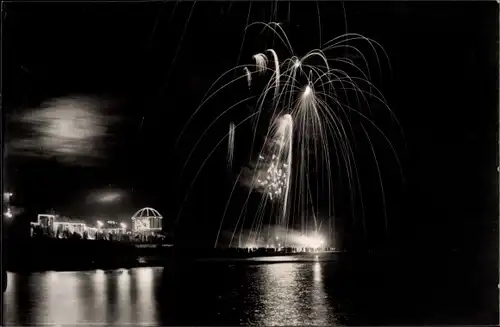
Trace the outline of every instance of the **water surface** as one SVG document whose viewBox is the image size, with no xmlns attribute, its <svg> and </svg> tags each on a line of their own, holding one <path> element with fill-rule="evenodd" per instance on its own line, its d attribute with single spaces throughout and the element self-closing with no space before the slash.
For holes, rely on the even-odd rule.
<svg viewBox="0 0 500 327">
<path fill-rule="evenodd" d="M 380 266 L 370 265 L 356 267 L 334 260 L 286 261 L 280 263 L 276 258 L 272 261 L 226 262 L 213 261 L 185 264 L 165 268 L 159 267 L 69 272 L 8 273 L 8 288 L 4 296 L 4 323 L 8 325 L 71 324 L 104 324 L 108 325 L 141 324 L 180 325 L 400 325 L 471 323 L 490 324 L 496 320 L 495 312 L 484 309 L 483 305 L 493 305 L 473 297 L 470 289 L 480 290 L 481 285 L 468 286 L 465 276 L 458 284 L 460 274 L 442 279 L 437 283 L 423 282 L 410 278 L 411 274 L 395 273 Z"/>
</svg>

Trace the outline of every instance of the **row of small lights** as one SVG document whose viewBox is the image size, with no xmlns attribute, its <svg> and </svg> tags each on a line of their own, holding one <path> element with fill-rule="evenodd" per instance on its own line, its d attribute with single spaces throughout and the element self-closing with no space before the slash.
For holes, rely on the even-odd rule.
<svg viewBox="0 0 500 327">
<path fill-rule="evenodd" d="M 319 243 L 321 244 L 315 247 L 315 248 L 319 248 L 323 246 L 324 246 L 324 240 L 321 239 Z M 251 245 L 247 245 L 247 248 L 257 248 L 257 246 L 253 244 L 249 244 Z M 275 247 L 268 244 L 267 244 L 266 248 L 273 248 Z M 282 248 L 281 243 L 278 243 L 278 249 L 280 249 Z M 277 235 L 276 237 L 276 241 L 279 241 L 279 237 Z"/>
<path fill-rule="evenodd" d="M 99 229 L 103 227 L 102 226 L 105 224 L 101 221 L 97 221 L 97 225 Z M 125 230 L 127 227 L 126 223 L 122 223 L 124 222 L 120 223 L 120 227 Z"/>
<path fill-rule="evenodd" d="M 13 215 L 10 208 L 8 208 L 6 212 L 3 214 L 8 218 L 12 218 L 13 216 Z M 12 191 L 11 192 L 5 193 L 4 196 L 9 198 L 10 199 L 13 195 Z M 97 221 L 98 228 L 103 228 L 101 227 L 105 224 L 101 221 Z M 127 227 L 127 226 L 124 222 L 120 223 L 120 227 L 125 230 Z"/>
</svg>

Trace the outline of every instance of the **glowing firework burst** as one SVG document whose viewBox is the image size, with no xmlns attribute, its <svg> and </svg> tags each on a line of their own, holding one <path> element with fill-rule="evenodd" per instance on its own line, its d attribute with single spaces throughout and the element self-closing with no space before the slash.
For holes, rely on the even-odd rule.
<svg viewBox="0 0 500 327">
<path fill-rule="evenodd" d="M 268 195 L 271 200 L 274 198 L 279 198 L 284 192 L 287 186 L 288 182 L 286 177 L 287 173 L 289 167 L 284 163 L 277 159 L 277 157 L 273 155 L 271 159 L 271 162 L 266 170 L 264 170 L 263 178 L 257 179 L 257 188 L 261 188 L 264 189 L 264 193 L 268 194 Z M 261 157 L 263 161 L 266 158 Z"/>
<path fill-rule="evenodd" d="M 257 191 L 267 196 L 270 201 L 276 202 L 276 213 L 275 222 L 278 224 L 286 225 L 286 221 L 290 186 L 292 151 L 293 120 L 291 115 L 287 114 L 277 118 L 271 129 L 271 136 L 264 145 L 263 149 L 259 155 L 255 169 L 250 177 L 246 182 L 250 187 L 251 190 Z M 262 225 L 261 221 L 258 225 Z"/>
<path fill-rule="evenodd" d="M 259 155 L 256 172 L 256 188 L 261 190 L 268 195 L 271 200 L 274 198 L 280 198 L 287 195 L 287 191 L 289 186 L 292 152 L 292 132 L 293 124 L 291 116 L 287 114 L 278 120 L 276 131 L 270 141 L 265 144 L 267 157 Z"/>
<path fill-rule="evenodd" d="M 290 56 L 280 62 L 277 52 L 273 49 L 254 55 L 255 65 L 238 66 L 233 69 L 241 71 L 242 66 L 245 74 L 215 88 L 232 70 L 225 73 L 214 83 L 194 115 L 215 95 L 242 79 L 246 79 L 249 88 L 253 82 L 252 74 L 258 74 L 265 78 L 270 75 L 264 88 L 257 96 L 248 98 L 243 101 L 256 100 L 254 104 L 255 111 L 243 121 L 253 119 L 253 141 L 257 137 L 258 126 L 265 124 L 270 125 L 256 163 L 250 163 L 251 169 L 243 169 L 234 185 L 233 192 L 240 180 L 250 189 L 249 194 L 255 191 L 262 194 L 261 209 L 270 201 L 275 209 L 276 221 L 288 229 L 291 211 L 302 218 L 302 227 L 307 225 L 306 220 L 313 216 L 316 227 L 319 208 L 313 198 L 320 192 L 327 192 L 329 201 L 326 209 L 328 217 L 334 216 L 333 207 L 332 166 L 345 166 L 352 194 L 360 186 L 352 143 L 355 139 L 351 123 L 353 115 L 361 119 L 360 128 L 366 132 L 363 122 L 373 127 L 384 137 L 392 150 L 392 145 L 371 119 L 371 113 L 367 114 L 360 109 L 364 106 L 369 108 L 371 101 L 375 100 L 382 104 L 391 112 L 382 94 L 369 80 L 368 62 L 362 51 L 353 45 L 360 40 L 367 43 L 379 62 L 377 49 L 384 50 L 378 43 L 358 34 L 345 34 L 326 43 L 323 49 L 310 51 L 302 57 L 296 56 L 282 27 L 277 24 L 254 23 L 248 26 L 262 25 L 272 31 L 288 50 Z M 359 66 L 350 58 L 338 55 L 338 50 L 348 49 L 360 56 L 363 66 Z M 252 226 L 257 234 L 262 225 L 262 211 L 255 216 Z M 210 125 L 207 130 L 223 115 L 229 114 L 234 105 L 219 115 Z M 234 128 L 226 137 L 234 137 Z M 253 142 L 249 156 L 253 156 Z M 293 207 L 288 207 L 293 196 Z M 203 162 L 198 172 L 203 168 Z"/>
</svg>

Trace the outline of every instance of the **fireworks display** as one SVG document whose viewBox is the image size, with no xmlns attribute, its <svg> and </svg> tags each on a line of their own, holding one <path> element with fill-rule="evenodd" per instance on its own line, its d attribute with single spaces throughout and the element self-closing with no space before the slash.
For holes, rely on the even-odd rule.
<svg viewBox="0 0 500 327">
<path fill-rule="evenodd" d="M 281 162 L 273 155 L 271 159 L 271 163 L 265 172 L 265 178 L 261 179 L 257 179 L 257 187 L 264 189 L 264 192 L 268 194 L 270 199 L 273 200 L 273 197 L 278 198 L 283 194 L 287 186 L 287 177 L 288 166 L 284 163 Z M 266 158 L 261 157 L 263 161 Z"/>
<path fill-rule="evenodd" d="M 292 133 L 293 126 L 292 117 L 287 114 L 277 120 L 276 126 L 276 130 L 271 140 L 265 145 L 266 149 L 259 155 L 256 172 L 256 188 L 262 190 L 262 192 L 268 195 L 271 200 L 281 198 L 287 195 L 288 191 L 290 175 Z M 267 156 L 263 156 L 264 152 Z"/>
<path fill-rule="evenodd" d="M 232 125 L 228 134 L 229 142 L 228 158 L 232 161 L 234 146 L 234 129 L 250 118 L 253 122 L 253 141 L 258 137 L 262 126 L 268 126 L 263 145 L 258 153 L 258 158 L 242 169 L 231 193 L 228 204 L 238 183 L 249 188 L 249 193 L 262 193 L 261 204 L 252 222 L 253 234 L 257 237 L 263 224 L 266 206 L 271 205 L 273 217 L 266 219 L 288 229 L 294 216 L 301 219 L 302 232 L 307 233 L 308 220 L 313 219 L 315 227 L 322 224 L 316 220 L 318 216 L 334 217 L 333 167 L 344 167 L 353 193 L 360 185 L 352 143 L 354 139 L 352 125 L 355 117 L 360 123 L 361 129 L 366 132 L 366 126 L 372 127 L 383 136 L 392 150 L 392 145 L 374 122 L 371 111 L 364 112 L 363 107 L 370 107 L 370 102 L 377 101 L 392 115 L 382 94 L 370 81 L 370 73 L 367 57 L 355 44 L 363 41 L 374 54 L 380 67 L 379 51 L 385 53 L 377 42 L 358 34 L 344 34 L 326 43 L 322 50 L 313 50 L 300 57 L 295 54 L 285 32 L 279 24 L 254 23 L 248 26 L 262 26 L 274 33 L 288 51 L 289 56 L 280 61 L 277 51 L 270 49 L 253 55 L 254 65 L 238 66 L 222 75 L 212 86 L 194 115 L 212 98 L 225 89 L 236 87 L 241 79 L 245 79 L 250 90 L 255 79 L 267 80 L 263 89 L 257 96 L 251 96 L 236 104 L 253 101 L 254 112 L 238 124 Z M 322 214 L 315 198 L 320 189 L 329 196 L 328 204 L 321 206 Z M 244 74 L 228 82 L 221 81 L 232 72 L 243 70 Z M 361 66 L 345 55 L 346 48 L 361 59 Z M 221 116 L 231 114 L 234 105 L 222 113 L 210 124 L 209 129 Z M 245 217 L 241 214 L 236 225 L 233 238 L 237 228 L 243 228 Z M 248 156 L 255 157 L 254 144 Z M 250 195 L 241 210 L 246 210 Z M 227 207 L 221 222 L 221 229 L 227 211 Z"/>
</svg>

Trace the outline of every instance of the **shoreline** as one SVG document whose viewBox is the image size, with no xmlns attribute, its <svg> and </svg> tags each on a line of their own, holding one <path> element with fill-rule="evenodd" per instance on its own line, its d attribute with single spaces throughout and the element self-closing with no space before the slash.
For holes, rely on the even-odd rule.
<svg viewBox="0 0 500 327">
<path fill-rule="evenodd" d="M 168 258 L 153 258 L 143 262 L 138 261 L 136 264 L 126 265 L 109 265 L 75 266 L 71 265 L 57 266 L 33 266 L 33 265 L 21 267 L 8 267 L 7 271 L 13 273 L 37 273 L 53 271 L 58 272 L 68 272 L 91 271 L 101 270 L 106 271 L 124 269 L 145 268 L 163 268 L 180 264 L 217 264 L 240 265 L 265 265 L 272 264 L 295 263 L 333 262 L 338 258 L 329 257 L 317 259 L 313 257 L 305 258 L 297 258 L 297 255 L 291 254 L 283 254 L 279 256 L 257 256 L 236 258 L 234 257 L 219 257 L 197 258 L 176 260 L 172 257 Z M 318 253 L 317 256 L 321 256 L 325 253 Z"/>
<path fill-rule="evenodd" d="M 105 270 L 114 269 L 173 265 L 191 262 L 202 262 L 261 263 L 284 262 L 288 261 L 297 262 L 300 257 L 302 262 L 315 260 L 315 256 L 320 255 L 324 256 L 327 252 L 310 252 L 276 251 L 272 249 L 260 249 L 252 251 L 245 249 L 228 248 L 224 249 L 204 248 L 180 248 L 170 244 L 136 243 L 105 241 L 58 239 L 20 239 L 16 240 L 9 240 L 6 244 L 4 264 L 7 270 L 12 272 L 31 271 L 80 271 L 101 269 Z M 293 259 L 282 259 L 296 257 Z"/>
<path fill-rule="evenodd" d="M 245 249 L 227 248 L 223 249 L 205 248 L 180 248 L 169 244 L 133 243 L 120 242 L 58 239 L 26 239 L 22 240 L 9 240 L 6 245 L 3 264 L 6 270 L 13 272 L 75 271 L 126 269 L 145 267 L 163 267 L 196 264 L 206 264 L 255 265 L 281 263 L 296 263 L 337 261 L 341 264 L 352 265 L 393 265 L 393 262 L 405 262 L 410 266 L 419 270 L 424 269 L 435 269 L 439 267 L 447 271 L 446 262 L 456 266 L 463 266 L 465 262 L 475 265 L 484 260 L 490 261 L 487 257 L 479 258 L 466 251 L 431 251 L 423 249 L 413 250 L 393 250 L 336 252 L 332 251 L 306 252 L 276 251 L 265 249 L 250 252 Z"/>
</svg>

